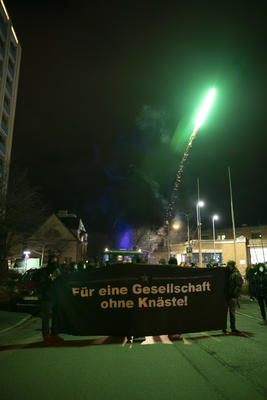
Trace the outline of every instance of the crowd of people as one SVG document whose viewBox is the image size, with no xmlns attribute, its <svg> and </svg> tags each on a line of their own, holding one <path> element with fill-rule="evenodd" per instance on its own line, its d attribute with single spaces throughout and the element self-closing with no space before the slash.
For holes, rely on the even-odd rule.
<svg viewBox="0 0 267 400">
<path fill-rule="evenodd" d="M 42 303 L 42 331 L 44 342 L 48 343 L 55 342 L 59 343 L 65 340 L 58 335 L 59 333 L 55 295 L 58 278 L 64 276 L 65 272 L 86 271 L 91 267 L 85 263 L 75 264 L 67 266 L 65 265 L 60 266 L 56 254 L 49 257 L 46 268 L 43 268 L 39 278 L 39 283 L 40 295 Z M 245 279 L 247 280 L 250 299 L 252 301 L 258 300 L 259 306 L 264 325 L 267 325 L 265 307 L 267 307 L 267 263 L 265 264 L 259 264 L 253 267 L 248 268 L 246 274 Z M 234 260 L 229 260 L 226 266 L 227 274 L 227 285 L 226 298 L 228 307 L 230 323 L 230 328 L 233 333 L 239 333 L 236 327 L 236 308 L 244 280 L 239 271 Z M 169 264 L 177 264 L 177 260 L 174 256 L 169 259 Z M 228 334 L 227 327 L 222 328 L 224 334 Z M 216 265 L 206 265 L 211 268 L 215 268 L 219 266 L 214 263 Z M 187 266 L 196 268 L 195 263 Z M 50 329 L 50 318 L 52 315 L 52 323 Z"/>
<path fill-rule="evenodd" d="M 58 257 L 55 255 L 51 255 L 48 260 L 46 267 L 42 269 L 39 275 L 37 284 L 39 288 L 41 300 L 42 326 L 42 331 L 43 339 L 45 343 L 60 343 L 64 341 L 64 339 L 58 335 L 59 331 L 58 320 L 57 306 L 56 295 L 56 284 L 58 279 L 63 273 L 62 269 L 59 265 L 58 261 Z M 50 318 L 51 320 L 51 328 L 50 325 Z"/>
</svg>

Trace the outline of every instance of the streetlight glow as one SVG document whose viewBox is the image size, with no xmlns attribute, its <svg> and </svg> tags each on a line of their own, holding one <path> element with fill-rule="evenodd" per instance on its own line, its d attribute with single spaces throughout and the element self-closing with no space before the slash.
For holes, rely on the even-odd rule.
<svg viewBox="0 0 267 400">
<path fill-rule="evenodd" d="M 211 89 L 210 89 L 206 96 L 198 113 L 195 122 L 194 131 L 197 131 L 203 124 L 205 120 L 209 110 L 214 100 L 216 94 L 216 90 L 213 88 Z"/>
<path fill-rule="evenodd" d="M 197 207 L 202 207 L 206 204 L 202 201 L 199 201 L 197 204 Z"/>
<path fill-rule="evenodd" d="M 180 224 L 176 223 L 175 222 L 172 226 L 173 229 L 175 230 L 179 230 L 180 228 Z"/>
<path fill-rule="evenodd" d="M 212 220 L 218 220 L 219 218 L 219 216 L 218 215 L 214 215 L 212 218 L 214 219 Z"/>
</svg>

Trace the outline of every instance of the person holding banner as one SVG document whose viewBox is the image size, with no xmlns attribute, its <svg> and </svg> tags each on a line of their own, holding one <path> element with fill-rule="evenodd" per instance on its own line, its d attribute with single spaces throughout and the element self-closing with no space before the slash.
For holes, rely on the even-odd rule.
<svg viewBox="0 0 267 400">
<path fill-rule="evenodd" d="M 236 329 L 236 324 L 235 311 L 239 295 L 240 295 L 243 281 L 240 273 L 236 266 L 236 265 L 235 261 L 231 260 L 229 260 L 226 267 L 228 271 L 228 276 L 227 297 L 228 307 L 230 319 L 230 327 L 232 332 L 235 333 L 240 333 L 240 331 Z M 223 328 L 223 333 L 227 334 L 227 330 Z"/>
<path fill-rule="evenodd" d="M 176 257 L 172 256 L 169 258 L 168 264 L 172 264 L 177 265 L 177 261 Z"/>
<path fill-rule="evenodd" d="M 44 342 L 47 343 L 55 342 L 59 343 L 64 341 L 64 339 L 58 336 L 58 320 L 56 306 L 56 282 L 61 273 L 58 263 L 58 258 L 54 255 L 49 257 L 47 266 L 43 269 L 42 274 L 40 278 L 41 294 L 42 306 L 42 331 Z M 50 318 L 52 312 L 52 316 L 51 335 L 50 332 Z"/>
<path fill-rule="evenodd" d="M 257 299 L 260 309 L 261 315 L 263 320 L 262 323 L 263 325 L 267 325 L 265 307 L 267 307 L 267 265 L 262 263 L 259 263 L 257 267 L 255 272 L 254 273 L 254 278 L 255 296 Z"/>
</svg>

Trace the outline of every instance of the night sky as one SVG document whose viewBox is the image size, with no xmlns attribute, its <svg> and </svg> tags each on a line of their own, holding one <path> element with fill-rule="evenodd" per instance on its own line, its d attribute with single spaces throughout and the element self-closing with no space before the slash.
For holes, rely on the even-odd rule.
<svg viewBox="0 0 267 400">
<path fill-rule="evenodd" d="M 82 216 L 89 231 L 112 232 L 122 224 L 156 226 L 161 225 L 164 206 L 169 200 L 178 166 L 183 154 L 194 116 L 208 90 L 214 86 L 217 90 L 216 100 L 204 125 L 199 131 L 186 163 L 177 203 L 177 215 L 188 211 L 195 219 L 195 204 L 197 197 L 196 180 L 199 176 L 201 197 L 206 204 L 202 211 L 203 224 L 210 228 L 213 213 L 221 215 L 217 226 L 231 226 L 227 165 L 231 166 L 236 225 L 267 223 L 265 167 L 266 163 L 267 83 L 266 29 L 267 5 L 262 2 L 251 2 L 250 6 L 211 2 L 139 1 L 57 1 L 33 2 L 17 0 L 6 0 L 6 4 L 22 47 L 22 59 L 13 144 L 12 158 L 20 167 L 28 169 L 31 185 L 40 187 L 44 198 L 54 210 L 67 209 Z"/>
</svg>

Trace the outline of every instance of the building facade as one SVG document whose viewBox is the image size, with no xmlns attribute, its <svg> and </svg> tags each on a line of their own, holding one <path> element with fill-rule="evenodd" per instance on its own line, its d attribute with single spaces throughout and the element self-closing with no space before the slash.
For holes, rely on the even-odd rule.
<svg viewBox="0 0 267 400">
<path fill-rule="evenodd" d="M 205 267 L 212 258 L 221 264 L 226 264 L 228 260 L 235 259 L 237 266 L 241 273 L 245 274 L 245 271 L 248 265 L 256 264 L 262 262 L 267 262 L 267 225 L 260 225 L 258 226 L 242 226 L 236 228 L 236 241 L 233 240 L 233 232 L 231 228 L 220 229 L 216 232 L 215 241 L 213 239 L 213 231 L 203 231 L 201 243 L 202 245 L 202 263 Z M 178 264 L 186 262 L 193 262 L 199 265 L 199 241 L 195 240 L 176 242 L 173 239 L 170 244 L 170 251 L 171 255 L 177 258 Z M 158 260 L 163 259 L 167 260 L 167 248 L 163 247 L 155 253 Z"/>
<path fill-rule="evenodd" d="M 53 254 L 57 254 L 60 264 L 65 263 L 85 261 L 87 257 L 87 234 L 80 218 L 73 214 L 66 213 L 63 217 L 62 214 L 52 214 L 36 231 L 28 240 L 28 248 L 32 256 L 36 257 L 39 256 L 41 265 L 46 262 L 49 255 Z"/>
<path fill-rule="evenodd" d="M 13 26 L 4 3 L 3 0 L 0 0 L 0 122 L 0 180 L 7 181 L 11 156 L 12 143 L 17 94 L 19 75 L 21 56 L 21 48 Z"/>
<path fill-rule="evenodd" d="M 23 259 L 27 251 L 30 258 L 39 259 L 39 264 L 42 265 L 47 262 L 49 255 L 53 254 L 57 255 L 61 264 L 66 263 L 86 261 L 87 257 L 87 233 L 81 219 L 74 214 L 69 214 L 66 210 L 63 216 L 62 210 L 60 213 L 54 213 L 47 218 L 36 230 L 36 231 L 23 242 L 19 242 L 10 249 L 9 260 L 10 266 L 17 259 Z"/>
</svg>

